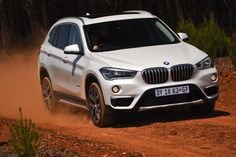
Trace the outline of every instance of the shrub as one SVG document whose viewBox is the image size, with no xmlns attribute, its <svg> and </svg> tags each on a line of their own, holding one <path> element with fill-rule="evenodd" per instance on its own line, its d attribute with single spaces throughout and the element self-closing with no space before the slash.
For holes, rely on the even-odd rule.
<svg viewBox="0 0 236 157">
<path fill-rule="evenodd" d="M 196 45 L 195 41 L 196 41 L 195 37 L 197 36 L 197 30 L 193 22 L 191 21 L 193 20 L 187 19 L 183 19 L 185 18 L 181 17 L 179 22 L 178 25 L 177 31 L 179 32 L 183 32 L 188 34 L 189 37 L 188 42 L 194 45 Z"/>
<path fill-rule="evenodd" d="M 36 155 L 38 146 L 39 146 L 41 138 L 41 136 L 37 130 L 36 129 L 35 124 L 33 124 L 31 119 L 24 119 L 22 113 L 21 108 L 19 108 L 20 117 L 19 121 L 14 124 L 9 128 L 10 136 L 10 143 L 12 146 L 15 153 L 20 157 L 32 157 Z"/>
<path fill-rule="evenodd" d="M 216 21 L 213 15 L 211 15 L 209 20 L 205 19 L 203 23 L 198 27 L 196 28 L 191 20 L 186 20 L 182 18 L 181 19 L 178 25 L 178 31 L 184 31 L 189 34 L 189 42 L 202 50 L 206 52 L 212 57 L 218 57 L 227 55 L 229 50 L 230 45 L 230 41 L 228 37 L 225 33 L 219 26 Z"/>
</svg>

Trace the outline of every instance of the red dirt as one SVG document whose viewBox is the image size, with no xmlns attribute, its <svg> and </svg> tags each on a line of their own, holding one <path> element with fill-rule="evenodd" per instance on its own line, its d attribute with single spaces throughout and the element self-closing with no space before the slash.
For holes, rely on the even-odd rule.
<svg viewBox="0 0 236 157">
<path fill-rule="evenodd" d="M 217 102 L 215 112 L 208 116 L 194 116 L 184 107 L 180 109 L 171 108 L 154 111 L 122 116 L 114 127 L 110 128 L 97 128 L 92 123 L 85 112 L 81 112 L 70 114 L 61 114 L 56 116 L 52 116 L 47 113 L 43 107 L 41 97 L 39 82 L 37 75 L 37 61 L 35 56 L 24 57 L 22 56 L 14 56 L 7 59 L 0 57 L 0 95 L 0 116 L 6 118 L 18 118 L 18 107 L 22 107 L 25 117 L 31 117 L 41 130 L 49 129 L 49 131 L 44 131 L 46 135 L 55 132 L 63 137 L 63 143 L 64 147 L 74 151 L 82 152 L 82 156 L 92 156 L 96 155 L 101 156 L 117 156 L 121 155 L 132 156 L 132 152 L 138 152 L 138 155 L 143 154 L 143 156 L 164 156 L 177 157 L 190 156 L 194 157 L 199 156 L 225 156 L 232 157 L 236 156 L 236 72 L 221 76 L 221 83 L 220 96 Z M 89 150 L 76 149 L 72 144 L 74 138 L 81 138 L 92 142 L 91 146 L 95 143 L 100 143 L 101 147 L 105 144 L 108 149 L 103 150 L 97 154 L 91 153 L 93 148 L 89 146 L 84 147 Z M 0 129 L 3 134 L 0 133 L 0 141 L 8 138 L 7 135 L 6 123 L 1 122 Z M 56 144 L 51 144 L 50 147 L 63 147 Z M 111 153 L 118 152 L 118 154 Z"/>
</svg>

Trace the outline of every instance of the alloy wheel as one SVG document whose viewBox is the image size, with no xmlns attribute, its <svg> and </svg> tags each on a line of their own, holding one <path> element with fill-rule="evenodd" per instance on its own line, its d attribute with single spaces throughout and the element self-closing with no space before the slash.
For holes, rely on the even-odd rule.
<svg viewBox="0 0 236 157">
<path fill-rule="evenodd" d="M 89 99 L 89 103 L 91 118 L 92 118 L 94 122 L 98 123 L 101 119 L 101 99 L 97 89 L 96 88 L 96 87 L 91 85 L 89 89 L 89 94 L 88 92 Z"/>
<path fill-rule="evenodd" d="M 48 78 L 44 78 L 42 81 L 42 94 L 43 100 L 45 105 L 49 111 L 52 111 L 54 103 L 53 95 L 53 91 L 52 87 Z"/>
</svg>

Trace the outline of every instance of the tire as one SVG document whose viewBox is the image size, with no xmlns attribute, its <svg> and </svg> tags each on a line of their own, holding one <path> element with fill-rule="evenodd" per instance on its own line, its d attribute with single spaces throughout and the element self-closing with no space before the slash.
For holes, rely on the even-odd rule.
<svg viewBox="0 0 236 157">
<path fill-rule="evenodd" d="M 213 103 L 207 103 L 200 105 L 192 106 L 190 107 L 191 111 L 195 114 L 205 114 L 203 115 L 211 114 L 214 110 L 215 106 L 215 102 L 211 102 Z"/>
<path fill-rule="evenodd" d="M 110 107 L 106 105 L 105 104 L 104 99 L 101 88 L 100 87 L 96 82 L 94 82 L 90 84 L 88 89 L 87 92 L 87 101 L 90 112 L 90 115 L 93 122 L 96 126 L 101 127 L 105 127 L 113 125 L 114 119 L 112 115 L 112 111 Z"/>
<path fill-rule="evenodd" d="M 41 81 L 42 96 L 44 104 L 44 105 L 46 108 L 50 113 L 54 113 L 56 112 L 57 100 L 58 100 L 57 97 L 56 97 L 52 87 L 51 81 L 50 81 L 49 77 L 45 76 Z"/>
</svg>

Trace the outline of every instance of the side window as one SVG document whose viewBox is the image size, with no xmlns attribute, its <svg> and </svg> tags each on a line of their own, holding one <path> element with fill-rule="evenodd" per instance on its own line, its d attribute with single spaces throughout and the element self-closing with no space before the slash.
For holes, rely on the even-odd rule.
<svg viewBox="0 0 236 157">
<path fill-rule="evenodd" d="M 56 47 L 57 47 L 57 42 L 59 31 L 59 27 L 56 27 L 54 38 L 52 42 L 52 45 Z"/>
<path fill-rule="evenodd" d="M 69 41 L 69 45 L 76 44 L 80 45 L 78 46 L 81 47 L 81 38 L 79 28 L 74 25 L 71 25 L 71 29 Z"/>
<path fill-rule="evenodd" d="M 56 46 L 57 47 L 61 49 L 64 49 L 67 45 L 68 47 L 69 39 L 71 25 L 67 24 L 59 26 L 58 31 Z"/>
<path fill-rule="evenodd" d="M 49 38 L 48 42 L 51 44 L 53 44 L 53 40 L 54 40 L 57 29 L 57 27 L 54 27 L 49 34 Z"/>
</svg>

